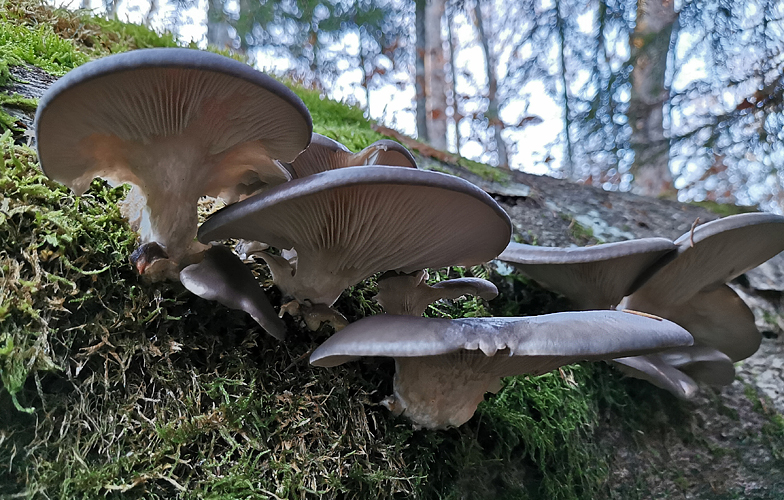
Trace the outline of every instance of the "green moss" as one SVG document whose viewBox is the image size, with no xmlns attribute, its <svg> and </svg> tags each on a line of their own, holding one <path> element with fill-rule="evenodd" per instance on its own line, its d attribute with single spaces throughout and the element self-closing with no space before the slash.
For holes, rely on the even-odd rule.
<svg viewBox="0 0 784 500">
<path fill-rule="evenodd" d="M 501 183 L 510 181 L 510 174 L 505 170 L 461 157 L 458 161 L 458 165 L 463 167 L 486 180 Z"/>
<path fill-rule="evenodd" d="M 372 129 L 370 123 L 364 116 L 363 112 L 360 108 L 340 103 L 326 97 L 319 91 L 293 87 L 294 91 L 303 101 L 310 111 L 314 126 L 314 132 L 327 136 L 342 143 L 353 151 L 358 151 L 385 137 Z"/>
<path fill-rule="evenodd" d="M 755 212 L 759 211 L 757 207 L 747 206 L 742 206 L 731 204 L 721 204 L 713 201 L 709 201 L 696 202 L 689 202 L 689 204 L 703 208 L 722 217 L 747 213 Z"/>
</svg>

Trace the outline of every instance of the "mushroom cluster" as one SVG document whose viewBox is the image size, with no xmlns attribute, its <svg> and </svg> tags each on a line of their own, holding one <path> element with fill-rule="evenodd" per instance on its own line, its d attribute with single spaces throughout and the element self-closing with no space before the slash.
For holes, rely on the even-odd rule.
<svg viewBox="0 0 784 500">
<path fill-rule="evenodd" d="M 140 247 L 129 257 L 140 274 L 152 280 L 175 279 L 196 295 L 246 312 L 273 337 L 285 339 L 284 311 L 301 316 L 312 330 L 327 320 L 337 332 L 312 354 L 312 364 L 331 367 L 361 356 L 387 356 L 395 358 L 394 394 L 381 403 L 420 427 L 437 428 L 460 425 L 470 418 L 486 392 L 498 390 L 500 377 L 523 373 L 538 374 L 578 360 L 636 359 L 653 355 L 688 374 L 711 372 L 710 352 L 687 351 L 693 339 L 683 327 L 654 315 L 605 310 L 629 295 L 644 308 L 672 315 L 694 297 L 681 297 L 677 303 L 656 302 L 643 284 L 650 269 L 666 271 L 665 260 L 678 252 L 678 242 L 659 239 L 615 245 L 584 251 L 525 249 L 534 266 L 526 272 L 536 275 L 539 266 L 565 270 L 563 277 L 537 278 L 570 296 L 582 287 L 592 292 L 577 305 L 584 311 L 520 318 L 422 318 L 430 303 L 472 294 L 489 301 L 499 293 L 491 282 L 476 278 L 462 278 L 429 284 L 428 268 L 478 265 L 496 258 L 509 244 L 512 228 L 508 214 L 485 192 L 459 177 L 418 169 L 412 153 L 393 141 L 381 140 L 355 154 L 338 142 L 312 132 L 311 118 L 302 101 L 283 85 L 239 62 L 218 55 L 186 49 L 150 49 L 112 56 L 80 67 L 56 83 L 41 100 L 35 122 L 39 155 L 45 173 L 81 194 L 95 176 L 132 186 L 122 210 L 139 235 Z M 380 273 L 376 299 L 386 312 L 350 324 L 331 306 L 346 289 Z M 284 298 L 278 314 L 243 258 L 253 255 L 264 260 Z M 201 196 L 221 197 L 227 204 L 198 226 L 197 205 Z M 622 279 L 612 278 L 600 261 L 622 262 L 628 271 Z M 725 278 L 718 274 L 694 294 L 723 294 L 722 288 L 708 288 Z M 721 349 L 722 343 L 703 341 L 703 349 Z M 239 240 L 234 250 L 220 242 Z"/>
<path fill-rule="evenodd" d="M 761 337 L 749 308 L 726 283 L 784 251 L 784 217 L 761 213 L 750 213 L 723 218 L 694 228 L 673 242 L 660 238 L 633 240 L 584 248 L 541 248 L 512 243 L 499 257 L 544 286 L 566 296 L 579 309 L 608 308 L 627 308 L 669 319 L 689 331 L 694 338 L 694 346 L 642 356 L 616 358 L 613 363 L 628 375 L 647 380 L 682 398 L 691 398 L 698 390 L 698 382 L 718 386 L 731 384 L 734 379 L 734 363 L 753 355 L 760 345 Z"/>
</svg>

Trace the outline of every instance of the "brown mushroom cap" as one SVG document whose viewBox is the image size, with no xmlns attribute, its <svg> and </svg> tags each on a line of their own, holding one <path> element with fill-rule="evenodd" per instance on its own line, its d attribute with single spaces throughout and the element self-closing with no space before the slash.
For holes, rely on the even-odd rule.
<svg viewBox="0 0 784 500">
<path fill-rule="evenodd" d="M 460 178 L 435 172 L 384 166 L 342 168 L 297 179 L 220 210 L 204 223 L 199 230 L 199 241 L 206 242 L 230 238 L 239 238 L 265 242 L 279 249 L 295 248 L 297 255 L 296 270 L 281 259 L 273 259 L 271 267 L 275 281 L 285 294 L 304 302 L 333 304 L 343 290 L 378 272 L 392 270 L 411 272 L 429 267 L 436 268 L 458 265 L 475 265 L 492 259 L 505 247 L 511 234 L 511 224 L 507 215 L 485 192 Z"/>
<path fill-rule="evenodd" d="M 707 223 L 680 237 L 675 243 L 678 247 L 677 256 L 653 275 L 648 281 L 635 292 L 635 303 L 679 304 L 688 300 L 700 291 L 714 289 L 755 267 L 784 250 L 784 217 L 765 213 L 749 213 L 728 217 Z"/>
<path fill-rule="evenodd" d="M 230 308 L 245 311 L 263 328 L 274 337 L 283 340 L 286 332 L 285 326 L 276 313 L 250 269 L 227 247 L 220 245 L 214 245 L 205 252 L 201 262 L 187 266 L 180 272 L 180 281 L 189 291 L 202 298 L 216 301 Z"/>
<path fill-rule="evenodd" d="M 475 295 L 489 301 L 498 295 L 498 289 L 494 284 L 486 280 L 478 278 L 458 278 L 439 282 L 432 285 L 427 284 L 428 275 L 427 271 L 422 270 L 412 274 L 399 274 L 392 272 L 387 273 L 378 279 L 378 293 L 374 298 L 384 309 L 387 314 L 421 316 L 430 304 L 442 299 L 455 299 L 464 295 Z"/>
<path fill-rule="evenodd" d="M 357 153 L 353 153 L 340 142 L 313 132 L 310 144 L 289 166 L 296 177 L 300 178 L 320 172 L 353 166 L 372 165 L 398 166 L 416 168 L 416 163 L 410 152 L 403 146 L 392 140 L 379 140 Z"/>
<path fill-rule="evenodd" d="M 631 309 L 645 311 L 668 319 L 678 324 L 690 332 L 694 337 L 696 344 L 715 348 L 727 355 L 733 361 L 739 361 L 748 357 L 755 353 L 760 345 L 762 337 L 756 326 L 754 315 L 742 299 L 726 284 L 714 289 L 697 293 L 683 303 L 670 303 L 665 300 L 652 303 L 646 302 L 635 294 L 629 297 L 626 306 Z"/>
<path fill-rule="evenodd" d="M 197 200 L 204 195 L 218 196 L 252 180 L 275 185 L 292 177 L 273 160 L 291 161 L 309 143 L 312 126 L 309 114 L 302 101 L 282 84 L 242 63 L 216 54 L 187 49 L 145 49 L 110 56 L 84 65 L 70 72 L 51 87 L 40 101 L 36 117 L 36 133 L 41 166 L 49 177 L 65 184 L 79 194 L 85 191 L 94 177 L 102 177 L 115 184 L 132 183 L 140 192 L 142 216 L 135 217 L 140 227 L 142 243 L 158 242 L 173 261 L 190 253 L 197 227 Z"/>
<path fill-rule="evenodd" d="M 471 417 L 484 393 L 498 386 L 499 377 L 527 373 L 539 374 L 579 360 L 593 360 L 619 357 L 618 353 L 641 354 L 672 346 L 689 345 L 693 339 L 685 330 L 666 320 L 618 311 L 590 311 L 561 313 L 521 318 L 471 318 L 454 320 L 390 315 L 372 316 L 353 323 L 331 337 L 314 351 L 309 361 L 316 366 L 335 366 L 362 356 L 385 356 L 396 358 L 395 395 L 390 405 L 397 408 L 418 425 L 429 428 L 461 425 Z"/>
<path fill-rule="evenodd" d="M 569 298 L 579 310 L 604 309 L 615 307 L 623 297 L 631 293 L 642 284 L 640 277 L 644 272 L 676 248 L 672 241 L 662 238 L 647 238 L 578 248 L 564 248 L 542 247 L 512 243 L 499 255 L 498 259 L 507 262 L 548 289 L 555 291 Z"/>
</svg>

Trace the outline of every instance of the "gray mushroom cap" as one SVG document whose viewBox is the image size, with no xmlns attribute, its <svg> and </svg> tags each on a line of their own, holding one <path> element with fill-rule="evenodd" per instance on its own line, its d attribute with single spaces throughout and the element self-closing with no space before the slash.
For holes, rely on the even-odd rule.
<svg viewBox="0 0 784 500">
<path fill-rule="evenodd" d="M 672 241 L 662 238 L 647 238 L 585 247 L 565 248 L 543 247 L 512 243 L 498 256 L 499 260 L 511 263 L 519 270 L 545 287 L 569 298 L 578 309 L 584 310 L 614 308 L 623 297 L 630 294 L 642 284 L 641 275 L 677 247 Z"/>
<path fill-rule="evenodd" d="M 387 314 L 421 316 L 431 303 L 444 299 L 455 299 L 464 295 L 475 295 L 489 301 L 498 295 L 498 289 L 494 284 L 484 279 L 468 277 L 445 280 L 431 285 L 427 285 L 428 273 L 424 270 L 411 274 L 399 274 L 392 272 L 386 273 L 378 279 L 378 293 L 374 298 L 384 309 Z"/>
<path fill-rule="evenodd" d="M 101 177 L 114 184 L 131 183 L 140 193 L 142 215 L 138 217 L 142 243 L 158 242 L 173 261 L 190 253 L 197 227 L 197 201 L 202 195 L 220 196 L 233 190 L 238 184 L 256 181 L 269 184 L 281 183 L 292 177 L 273 160 L 291 161 L 309 143 L 312 126 L 310 116 L 302 101 L 282 84 L 242 63 L 216 54 L 187 49 L 145 49 L 111 56 L 86 64 L 70 72 L 51 87 L 40 101 L 36 117 L 36 133 L 40 162 L 46 175 L 68 186 L 79 195 L 85 191 L 94 177 Z"/>
<path fill-rule="evenodd" d="M 699 392 L 698 382 L 710 385 L 719 386 L 730 385 L 735 379 L 735 370 L 731 359 L 720 351 L 711 347 L 694 345 L 694 346 L 675 348 L 656 353 L 640 356 L 620 358 L 612 361 L 615 366 L 628 376 L 645 380 L 660 388 L 665 390 L 682 399 L 690 399 Z"/>
<path fill-rule="evenodd" d="M 735 371 L 733 362 L 726 354 L 714 348 L 701 345 L 695 345 L 687 347 L 671 349 L 660 352 L 659 356 L 668 364 L 680 370 L 698 382 L 715 386 L 724 386 L 732 384 L 735 378 Z"/>
<path fill-rule="evenodd" d="M 492 259 L 505 247 L 511 234 L 511 223 L 505 212 L 485 192 L 460 178 L 435 172 L 384 166 L 340 168 L 295 180 L 218 211 L 199 228 L 199 240 L 205 242 L 233 238 L 261 241 L 280 249 L 294 248 L 297 253 L 296 270 L 283 259 L 268 259 L 276 284 L 287 294 L 301 302 L 333 304 L 343 290 L 378 272 L 392 270 L 411 272 L 429 267 L 436 268 L 458 265 L 475 265 Z"/>
<path fill-rule="evenodd" d="M 741 298 L 726 284 L 717 288 L 697 293 L 688 300 L 680 303 L 669 303 L 665 300 L 651 303 L 644 302 L 634 295 L 630 296 L 625 306 L 635 310 L 642 310 L 668 319 L 678 324 L 690 332 L 694 337 L 696 344 L 715 348 L 727 355 L 733 361 L 739 361 L 748 357 L 755 353 L 760 345 L 762 337 L 756 325 L 753 313 Z"/>
<path fill-rule="evenodd" d="M 303 177 L 324 171 L 347 167 L 367 165 L 380 165 L 416 168 L 416 163 L 410 152 L 403 146 L 392 140 L 379 140 L 357 153 L 353 153 L 341 143 L 320 134 L 313 133 L 310 144 L 289 166 L 295 177 Z"/>
<path fill-rule="evenodd" d="M 578 360 L 592 360 L 619 357 L 613 354 L 623 352 L 641 354 L 669 347 L 691 345 L 693 338 L 682 328 L 667 320 L 621 311 L 600 311 L 568 312 L 526 317 L 498 317 L 451 319 L 390 315 L 379 315 L 368 317 L 353 323 L 328 339 L 312 353 L 310 360 L 316 366 L 331 367 L 365 356 L 406 357 L 436 356 L 463 350 L 480 350 L 485 356 L 494 356 L 498 351 L 508 350 L 507 357 L 565 358 L 536 372 L 541 373 Z"/>
<path fill-rule="evenodd" d="M 699 385 L 689 376 L 665 362 L 656 354 L 619 358 L 612 361 L 611 364 L 617 367 L 621 372 L 630 377 L 644 380 L 662 389 L 666 390 L 677 397 L 685 400 L 690 399 L 699 392 Z"/>
<path fill-rule="evenodd" d="M 784 217 L 765 213 L 749 213 L 726 217 L 697 227 L 693 232 L 686 233 L 676 240 L 677 256 L 651 276 L 649 280 L 635 292 L 633 308 L 637 309 L 637 304 L 656 303 L 665 305 L 683 303 L 700 291 L 714 289 L 759 265 L 784 250 Z"/>
<path fill-rule="evenodd" d="M 385 356 L 395 358 L 396 370 L 393 395 L 382 402 L 397 414 L 404 414 L 418 427 L 437 428 L 460 425 L 470 419 L 485 393 L 498 388 L 500 377 L 525 373 L 539 374 L 578 360 L 606 359 L 632 353 L 641 354 L 671 346 L 688 345 L 692 339 L 685 330 L 666 320 L 618 311 L 588 311 L 563 313 L 521 318 L 475 318 L 452 320 L 390 315 L 372 316 L 353 323 L 331 337 L 314 351 L 309 361 L 316 366 L 335 366 L 362 356 Z"/>
<path fill-rule="evenodd" d="M 214 245 L 204 252 L 203 259 L 198 263 L 187 266 L 180 272 L 180 280 L 186 289 L 198 296 L 208 300 L 214 300 L 230 308 L 245 311 L 263 328 L 276 339 L 284 340 L 286 332 L 285 326 L 276 313 L 250 269 L 230 250 L 222 245 Z"/>
</svg>

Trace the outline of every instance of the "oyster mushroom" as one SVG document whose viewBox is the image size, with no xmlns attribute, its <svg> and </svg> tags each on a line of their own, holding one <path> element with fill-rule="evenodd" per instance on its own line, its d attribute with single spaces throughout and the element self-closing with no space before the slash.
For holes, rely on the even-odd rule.
<svg viewBox="0 0 784 500">
<path fill-rule="evenodd" d="M 659 353 L 614 359 L 611 363 L 628 376 L 645 380 L 660 388 L 664 389 L 682 399 L 691 399 L 699 390 L 698 382 L 710 385 L 719 386 L 730 385 L 735 379 L 735 370 L 732 360 L 726 355 L 720 351 L 711 347 L 694 345 L 688 347 L 669 349 Z"/>
<path fill-rule="evenodd" d="M 387 314 L 421 316 L 430 304 L 442 299 L 455 299 L 464 295 L 475 295 L 489 301 L 498 295 L 498 289 L 494 284 L 486 280 L 478 278 L 459 278 L 442 281 L 431 285 L 427 284 L 428 274 L 425 269 L 411 274 L 400 274 L 393 272 L 389 272 L 380 277 L 378 281 L 378 293 L 374 298 L 384 309 Z"/>
<path fill-rule="evenodd" d="M 379 140 L 369 146 L 358 153 L 353 153 L 341 143 L 319 134 L 313 132 L 310 144 L 289 166 L 296 177 L 303 177 L 324 171 L 347 167 L 367 165 L 377 165 L 396 166 L 416 168 L 416 163 L 410 152 L 403 146 L 393 140 Z"/>
<path fill-rule="evenodd" d="M 294 180 L 216 212 L 199 228 L 199 240 L 205 243 L 234 237 L 264 242 L 279 249 L 295 249 L 297 258 L 295 267 L 287 258 L 268 254 L 264 257 L 272 272 L 274 281 L 284 294 L 305 305 L 323 304 L 330 307 L 345 289 L 378 272 L 392 270 L 410 273 L 428 267 L 437 268 L 458 265 L 475 265 L 492 259 L 507 245 L 511 232 L 511 224 L 507 215 L 485 192 L 460 178 L 435 172 L 384 166 L 368 166 L 337 169 Z"/>
<path fill-rule="evenodd" d="M 40 100 L 35 122 L 39 159 L 47 176 L 70 187 L 77 195 L 85 192 L 93 178 L 101 177 L 113 184 L 129 183 L 133 186 L 126 212 L 140 232 L 141 250 L 135 256 L 138 270 L 154 279 L 175 275 L 191 254 L 205 249 L 194 241 L 197 227 L 197 201 L 203 195 L 236 199 L 238 186 L 279 184 L 292 178 L 290 173 L 275 161 L 292 161 L 309 143 L 312 127 L 310 116 L 302 101 L 282 84 L 244 64 L 223 56 L 194 49 L 142 49 L 107 57 L 76 68 L 54 84 Z M 159 276 L 151 276 L 149 264 L 167 258 L 170 266 L 160 266 Z"/>
<path fill-rule="evenodd" d="M 440 428 L 460 425 L 470 419 L 485 393 L 499 389 L 501 377 L 526 373 L 540 374 L 579 360 L 596 360 L 653 352 L 664 348 L 689 345 L 693 340 L 690 334 L 675 324 L 662 319 L 619 311 L 589 311 L 560 313 L 520 318 L 472 318 L 455 320 L 407 316 L 377 315 L 353 323 L 331 337 L 313 352 L 309 361 L 316 366 L 331 367 L 365 356 L 394 357 L 396 365 L 393 394 L 383 403 L 397 414 L 405 414 L 417 427 Z"/>
<path fill-rule="evenodd" d="M 253 274 L 231 250 L 222 245 L 214 245 L 203 253 L 203 258 L 200 262 L 186 266 L 179 274 L 180 281 L 189 291 L 202 298 L 216 301 L 230 308 L 245 311 L 263 328 L 274 337 L 281 340 L 285 338 L 285 326 L 276 313 Z"/>
<path fill-rule="evenodd" d="M 675 258 L 659 269 L 630 297 L 628 307 L 638 310 L 647 311 L 644 306 L 656 304 L 665 305 L 683 303 L 699 292 L 717 288 L 769 259 L 784 250 L 784 217 L 765 213 L 750 213 L 726 217 L 702 225 L 676 239 L 677 253 Z"/>
<path fill-rule="evenodd" d="M 700 226 L 676 240 L 677 256 L 659 269 L 637 290 L 628 297 L 624 307 L 650 313 L 673 320 L 691 332 L 695 338 L 695 344 L 713 347 L 725 353 L 735 362 L 753 354 L 760 345 L 761 337 L 755 325 L 753 315 L 743 301 L 725 283 L 753 268 L 784 250 L 784 217 L 761 213 L 750 213 L 723 218 Z"/>
<path fill-rule="evenodd" d="M 662 238 L 646 238 L 586 247 L 565 248 L 543 247 L 512 243 L 499 255 L 498 259 L 510 263 L 516 268 L 548 289 L 566 296 L 579 310 L 603 309 L 614 308 L 625 297 L 641 285 L 643 273 L 677 248 L 672 241 Z"/>
</svg>

